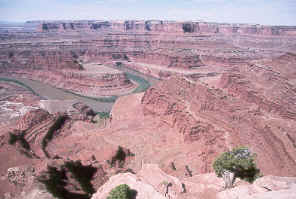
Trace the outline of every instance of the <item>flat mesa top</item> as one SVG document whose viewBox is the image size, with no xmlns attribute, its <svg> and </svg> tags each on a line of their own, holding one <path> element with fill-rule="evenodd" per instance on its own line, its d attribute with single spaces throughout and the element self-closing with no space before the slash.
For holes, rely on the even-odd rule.
<svg viewBox="0 0 296 199">
<path fill-rule="evenodd" d="M 87 64 L 83 64 L 83 68 L 86 69 L 81 73 L 92 74 L 115 74 L 122 73 L 121 71 L 105 66 L 99 63 L 85 63 Z"/>
</svg>

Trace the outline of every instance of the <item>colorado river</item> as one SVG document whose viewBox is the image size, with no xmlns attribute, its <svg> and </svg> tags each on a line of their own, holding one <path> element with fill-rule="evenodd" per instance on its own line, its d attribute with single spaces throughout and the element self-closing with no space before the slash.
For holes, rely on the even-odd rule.
<svg viewBox="0 0 296 199">
<path fill-rule="evenodd" d="M 91 107 L 94 111 L 101 112 L 109 112 L 113 106 L 114 102 L 102 102 L 92 99 L 85 97 L 79 96 L 62 90 L 41 82 L 28 79 L 12 77 L 8 77 L 0 76 L 0 81 L 9 81 L 9 80 L 20 85 L 20 86 L 30 88 L 37 94 L 42 98 L 52 100 L 76 100 L 84 103 Z"/>
</svg>

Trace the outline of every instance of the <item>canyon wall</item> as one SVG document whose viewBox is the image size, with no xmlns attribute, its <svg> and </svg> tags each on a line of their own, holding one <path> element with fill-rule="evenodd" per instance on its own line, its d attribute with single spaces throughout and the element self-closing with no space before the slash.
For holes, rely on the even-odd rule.
<svg viewBox="0 0 296 199">
<path fill-rule="evenodd" d="M 128 20 L 126 21 L 79 21 L 65 22 L 61 21 L 45 22 L 41 23 L 38 27 L 39 31 L 109 31 L 132 32 L 157 33 L 188 33 L 211 34 L 235 34 L 258 35 L 270 36 L 273 35 L 296 35 L 296 26 L 268 26 L 256 24 L 257 25 L 245 24 L 229 24 L 201 22 L 184 22 L 170 21 L 152 20 L 144 21 Z"/>
<path fill-rule="evenodd" d="M 292 53 L 296 50 L 295 27 L 289 26 L 268 26 L 237 24 L 224 24 L 200 22 L 188 22 L 152 21 L 50 21 L 27 22 L 38 28 L 34 31 L 12 32 L 0 34 L 0 72 L 5 75 L 10 74 L 22 76 L 37 80 L 43 80 L 56 86 L 80 93 L 96 96 L 102 91 L 102 95 L 113 95 L 117 92 L 126 93 L 136 86 L 124 74 L 110 75 L 106 71 L 107 78 L 103 75 L 92 76 L 83 65 L 90 63 L 95 63 L 113 67 L 121 64 L 132 69 L 164 80 L 173 74 L 184 74 L 196 77 L 219 74 L 225 70 L 255 61 L 281 56 L 287 52 Z M 50 74 L 54 80 L 65 78 L 66 83 L 53 83 L 50 78 L 46 78 L 46 74 Z M 114 88 L 114 92 L 105 92 L 106 88 Z M 97 87 L 88 92 L 92 85 Z M 99 67 L 95 70 L 100 71 L 102 67 Z M 102 84 L 97 85 L 96 81 Z"/>
<path fill-rule="evenodd" d="M 289 101 L 283 98 L 281 103 L 278 96 L 269 96 L 265 95 L 257 96 L 255 89 L 244 84 L 238 84 L 237 88 L 242 87 L 248 88 L 250 94 L 245 94 L 239 89 L 235 90 L 242 95 L 234 95 L 233 90 L 229 89 L 211 89 L 199 82 L 192 83 L 184 78 L 171 78 L 169 80 L 149 89 L 142 98 L 143 110 L 146 116 L 152 116 L 176 130 L 175 136 L 181 135 L 185 143 L 189 146 L 195 146 L 200 155 L 196 156 L 194 161 L 200 160 L 197 165 L 201 168 L 200 172 L 206 172 L 211 171 L 214 158 L 221 152 L 236 146 L 246 146 L 258 154 L 257 158 L 258 166 L 264 174 L 270 174 L 294 176 L 296 167 L 295 158 L 295 135 L 294 128 L 296 124 L 295 119 L 295 105 L 292 100 L 290 105 L 282 101 Z M 224 83 L 226 77 L 221 77 L 222 87 L 226 87 Z M 295 96 L 295 91 L 291 90 L 289 95 Z M 270 100 L 279 101 L 279 106 Z M 273 87 L 273 92 L 280 91 Z"/>
</svg>

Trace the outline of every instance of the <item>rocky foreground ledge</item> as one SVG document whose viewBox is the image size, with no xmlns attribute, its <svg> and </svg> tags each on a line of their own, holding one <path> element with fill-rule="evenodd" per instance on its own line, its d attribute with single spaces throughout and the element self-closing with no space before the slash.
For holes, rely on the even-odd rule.
<svg viewBox="0 0 296 199">
<path fill-rule="evenodd" d="M 211 173 L 194 176 L 190 179 L 186 179 L 181 180 L 165 173 L 156 165 L 152 164 L 144 164 L 142 169 L 138 174 L 124 173 L 113 176 L 93 195 L 91 199 L 105 199 L 113 188 L 121 184 L 127 184 L 132 189 L 137 191 L 136 199 L 164 199 L 168 198 L 172 199 L 179 198 L 202 198 L 213 199 L 213 198 L 222 199 L 291 199 L 296 197 L 296 178 L 290 177 L 291 178 L 286 177 L 266 176 L 256 180 L 252 185 L 241 181 L 237 181 L 235 186 L 233 189 L 225 190 L 223 188 L 223 181 L 215 176 L 217 175 Z"/>
</svg>

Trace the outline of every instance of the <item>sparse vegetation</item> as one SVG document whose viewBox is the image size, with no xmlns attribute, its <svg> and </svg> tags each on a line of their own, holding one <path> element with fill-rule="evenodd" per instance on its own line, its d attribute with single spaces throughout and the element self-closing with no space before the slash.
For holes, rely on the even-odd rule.
<svg viewBox="0 0 296 199">
<path fill-rule="evenodd" d="M 137 192 L 134 190 L 130 189 L 130 187 L 126 184 L 122 184 L 112 189 L 107 198 L 108 199 L 134 199 L 136 196 Z"/>
<path fill-rule="evenodd" d="M 176 169 L 174 162 L 170 162 L 172 163 L 170 165 L 173 170 L 177 170 Z"/>
<path fill-rule="evenodd" d="M 188 176 L 192 177 L 192 171 L 190 170 L 188 165 L 185 166 L 186 173 L 187 171 Z"/>
<path fill-rule="evenodd" d="M 110 118 L 110 112 L 97 112 L 97 115 L 99 115 L 100 119 L 105 119 Z"/>
<path fill-rule="evenodd" d="M 115 155 L 114 157 L 113 155 L 111 162 L 111 166 L 114 166 L 116 162 L 119 162 L 119 166 L 122 167 L 124 165 L 126 157 L 127 156 L 125 152 L 121 146 L 119 146 Z"/>
<path fill-rule="evenodd" d="M 125 163 L 126 157 L 131 156 L 135 156 L 135 154 L 131 153 L 128 149 L 126 153 L 123 148 L 120 146 L 119 146 L 115 155 L 112 157 L 111 162 L 109 161 L 111 167 L 115 166 L 118 161 L 118 164 L 121 169 L 122 168 L 124 164 Z"/>
<path fill-rule="evenodd" d="M 227 188 L 232 187 L 236 177 L 245 180 L 249 182 L 253 182 L 259 175 L 260 171 L 256 166 L 255 161 L 256 155 L 255 153 L 251 153 L 249 149 L 245 147 L 237 147 L 239 148 L 235 148 L 231 151 L 228 151 L 223 153 L 214 161 L 213 166 L 214 169 L 218 177 L 223 177 L 223 178 L 225 182 L 225 187 Z"/>
<path fill-rule="evenodd" d="M 52 139 L 54 135 L 54 131 L 55 132 L 60 129 L 63 125 L 65 121 L 67 118 L 68 117 L 64 115 L 60 115 L 62 116 L 59 116 L 57 120 L 55 122 L 50 128 L 44 137 L 42 141 L 42 148 L 46 156 L 49 157 L 49 155 L 46 150 L 46 148 L 48 144 Z"/>
</svg>

